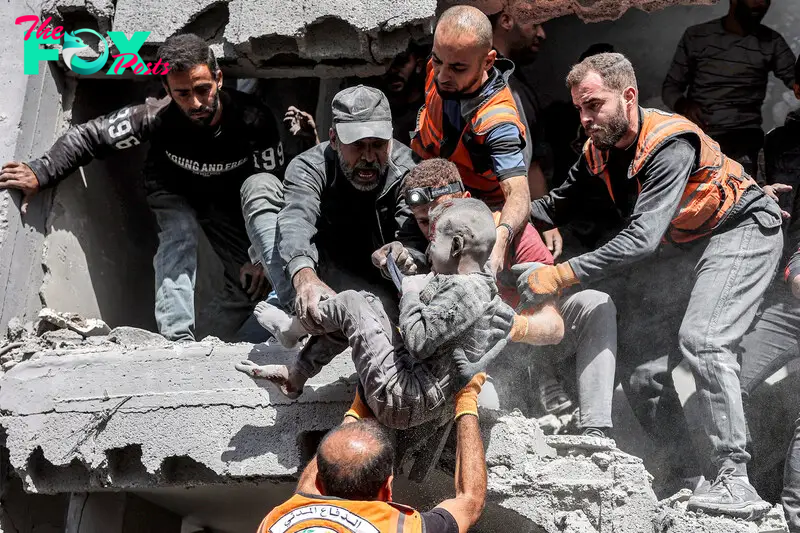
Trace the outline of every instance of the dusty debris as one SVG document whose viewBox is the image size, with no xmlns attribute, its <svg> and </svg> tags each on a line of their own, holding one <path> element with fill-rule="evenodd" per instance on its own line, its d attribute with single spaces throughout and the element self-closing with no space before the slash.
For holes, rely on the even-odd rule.
<svg viewBox="0 0 800 533">
<path fill-rule="evenodd" d="M 718 516 L 706 515 L 685 510 L 685 504 L 678 503 L 676 507 L 661 508 L 660 513 L 654 522 L 654 533 L 788 533 L 788 527 L 781 507 L 777 505 L 762 519 L 755 521 L 747 521 Z"/>
<path fill-rule="evenodd" d="M 68 329 L 77 333 L 84 337 L 88 337 L 96 335 L 105 335 L 109 333 L 110 329 L 106 323 L 100 319 L 90 318 L 85 318 L 75 313 L 61 312 L 57 312 L 49 308 L 45 308 L 40 311 L 38 316 L 39 322 L 38 332 L 41 334 L 53 327 L 60 329 Z"/>
<path fill-rule="evenodd" d="M 170 346 L 172 343 L 159 334 L 138 328 L 123 326 L 113 329 L 107 336 L 107 340 L 128 349 L 162 347 Z"/>
<path fill-rule="evenodd" d="M 55 349 L 59 349 L 71 347 L 76 347 L 83 343 L 84 337 L 74 331 L 67 329 L 61 329 L 57 330 L 44 332 L 41 336 L 42 339 L 48 343 Z"/>
<path fill-rule="evenodd" d="M 405 50 L 409 41 L 430 38 L 437 13 L 462 0 L 423 0 L 398 2 L 391 0 L 372 0 L 356 3 L 340 1 L 302 0 L 292 9 L 287 10 L 283 2 L 257 2 L 253 0 L 199 0 L 195 2 L 137 2 L 130 0 L 104 1 L 47 0 L 42 11 L 60 21 L 66 18 L 92 20 L 101 33 L 111 28 L 130 34 L 146 27 L 151 33 L 141 53 L 148 59 L 166 38 L 179 32 L 192 31 L 211 42 L 218 58 L 241 75 L 266 75 L 279 77 L 312 76 L 329 78 L 352 74 L 366 76 L 380 74 L 391 59 Z M 536 0 L 532 15 L 538 22 L 573 14 L 586 21 L 614 20 L 620 17 L 630 8 L 638 8 L 650 11 L 683 4 L 712 5 L 716 0 Z M 470 0 L 469 2 L 489 12 L 498 11 L 506 2 L 502 0 Z"/>
<path fill-rule="evenodd" d="M 561 533 L 597 533 L 597 531 L 592 525 L 582 511 L 574 511 L 572 512 L 566 512 L 558 513 L 555 518 L 555 523 Z"/>
</svg>

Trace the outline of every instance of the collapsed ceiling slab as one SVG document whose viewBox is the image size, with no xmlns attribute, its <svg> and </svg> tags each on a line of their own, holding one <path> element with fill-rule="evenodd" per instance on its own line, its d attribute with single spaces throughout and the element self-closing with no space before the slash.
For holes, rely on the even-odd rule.
<svg viewBox="0 0 800 533">
<path fill-rule="evenodd" d="M 448 0 L 366 0 L 358 2 L 347 0 L 301 0 L 293 3 L 250 0 L 198 0 L 191 2 L 152 0 L 119 0 L 114 4 L 108 0 L 47 0 L 42 12 L 57 19 L 85 23 L 93 20 L 96 29 L 122 31 L 129 35 L 136 31 L 151 31 L 142 54 L 146 57 L 155 53 L 155 47 L 170 36 L 180 32 L 195 32 L 211 42 L 223 65 L 240 74 L 262 75 L 271 68 L 288 75 L 334 77 L 349 74 L 369 75 L 406 49 L 409 41 L 422 39 L 432 34 L 436 15 L 446 8 L 459 2 Z M 539 22 L 567 15 L 575 15 L 587 22 L 618 19 L 631 7 L 651 11 L 674 5 L 711 5 L 718 0 L 515 0 Z M 467 1 L 489 13 L 499 11 L 508 0 L 471 0 Z"/>
</svg>

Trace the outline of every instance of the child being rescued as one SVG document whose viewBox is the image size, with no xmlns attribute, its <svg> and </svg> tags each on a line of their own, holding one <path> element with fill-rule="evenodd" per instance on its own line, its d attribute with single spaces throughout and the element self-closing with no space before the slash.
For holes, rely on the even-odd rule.
<svg viewBox="0 0 800 533">
<path fill-rule="evenodd" d="M 508 341 L 528 342 L 527 319 L 514 313 L 513 309 L 499 298 L 497 284 L 486 266 L 496 239 L 496 228 L 490 209 L 480 200 L 466 198 L 446 201 L 431 211 L 430 244 L 427 253 L 431 268 L 431 274 L 407 276 L 402 279 L 399 328 L 391 324 L 380 300 L 367 292 L 344 291 L 319 303 L 320 325 L 326 334 L 341 333 L 348 339 L 360 384 L 356 405 L 366 405 L 381 424 L 396 429 L 407 429 L 440 417 L 444 409 L 452 409 L 452 397 L 472 376 L 486 368 L 500 353 Z M 298 398 L 307 380 L 317 374 L 336 354 L 301 349 L 293 365 L 257 365 L 245 360 L 235 368 L 255 378 L 267 379 L 277 385 L 287 397 Z M 297 318 L 263 301 L 254 311 L 259 323 L 286 347 L 294 347 L 302 337 L 310 334 Z"/>
</svg>

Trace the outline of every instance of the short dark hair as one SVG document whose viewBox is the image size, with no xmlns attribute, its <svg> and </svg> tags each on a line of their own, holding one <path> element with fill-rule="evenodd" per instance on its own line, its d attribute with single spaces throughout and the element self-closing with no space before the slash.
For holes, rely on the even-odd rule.
<svg viewBox="0 0 800 533">
<path fill-rule="evenodd" d="M 795 64 L 795 71 L 794 69 L 795 77 L 795 84 L 800 84 L 800 57 L 798 57 L 798 59 Z"/>
<path fill-rule="evenodd" d="M 157 56 L 164 62 L 169 63 L 169 72 L 184 72 L 190 70 L 195 66 L 205 64 L 213 75 L 219 70 L 218 63 L 212 50 L 202 38 L 192 33 L 184 33 L 169 37 L 158 49 Z M 166 75 L 163 75 L 162 81 L 166 82 Z"/>
<path fill-rule="evenodd" d="M 395 457 L 394 447 L 383 427 L 371 420 L 363 420 L 353 423 L 340 425 L 329 432 L 324 438 L 318 448 L 317 458 L 318 472 L 326 495 L 351 500 L 370 501 L 376 498 L 380 489 L 392 473 Z M 348 440 L 352 438 L 362 439 L 369 442 L 368 452 L 353 457 L 332 459 L 325 455 L 325 442 L 337 435 Z"/>
<path fill-rule="evenodd" d="M 572 67 L 567 78 L 567 86 L 571 89 L 582 82 L 590 72 L 596 72 L 600 77 L 604 85 L 613 91 L 622 92 L 628 87 L 638 88 L 635 72 L 631 63 L 624 55 L 617 53 L 601 53 L 595 55 L 591 55 Z"/>
<path fill-rule="evenodd" d="M 423 161 L 411 170 L 405 179 L 403 184 L 402 193 L 410 189 L 428 187 L 440 187 L 454 183 L 462 182 L 457 166 L 452 162 L 442 158 L 434 158 Z"/>
</svg>

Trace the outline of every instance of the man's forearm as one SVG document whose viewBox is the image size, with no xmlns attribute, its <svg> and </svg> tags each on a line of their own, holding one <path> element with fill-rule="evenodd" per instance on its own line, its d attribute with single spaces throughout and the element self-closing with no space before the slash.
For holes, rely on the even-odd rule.
<svg viewBox="0 0 800 533">
<path fill-rule="evenodd" d="M 316 479 L 318 472 L 318 468 L 316 455 L 314 455 L 303 471 L 298 482 L 297 487 L 295 492 L 310 495 L 316 495 L 320 494 L 316 487 Z"/>
<path fill-rule="evenodd" d="M 530 215 L 530 207 L 531 203 L 529 187 L 525 176 L 516 176 L 501 182 L 501 186 L 505 195 L 505 202 L 502 209 L 499 224 L 508 224 L 513 230 L 515 234 L 519 234 Z"/>
<path fill-rule="evenodd" d="M 463 415 L 456 420 L 457 436 L 455 483 L 456 498 L 469 501 L 472 515 L 471 523 L 474 524 L 480 516 L 485 503 L 487 478 L 484 447 L 481 437 L 478 417 L 471 415 Z"/>
<path fill-rule="evenodd" d="M 557 345 L 563 340 L 564 332 L 564 321 L 559 311 L 553 302 L 547 302 L 534 312 L 525 311 L 521 314 L 527 321 L 525 334 L 520 340 L 516 341 L 537 346 Z"/>
</svg>

